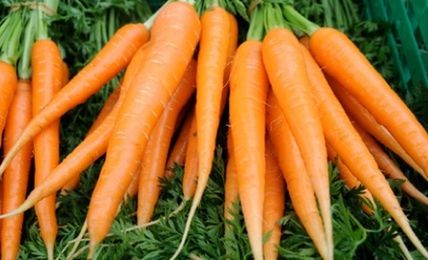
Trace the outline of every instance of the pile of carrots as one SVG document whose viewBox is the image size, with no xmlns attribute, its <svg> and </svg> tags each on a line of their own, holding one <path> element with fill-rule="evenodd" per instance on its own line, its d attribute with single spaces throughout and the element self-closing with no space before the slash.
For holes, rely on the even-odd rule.
<svg viewBox="0 0 428 260">
<path fill-rule="evenodd" d="M 401 190 L 428 206 L 428 197 L 414 187 L 381 145 L 398 155 L 427 181 L 428 177 L 428 137 L 425 129 L 388 84 L 347 36 L 336 29 L 319 27 L 302 16 L 290 5 L 261 3 L 250 8 L 251 21 L 246 39 L 238 45 L 238 25 L 236 17 L 215 1 L 198 15 L 191 2 L 181 1 L 167 3 L 144 24 L 127 24 L 120 28 L 94 58 L 69 81 L 67 67 L 55 42 L 48 37 L 41 10 L 34 9 L 27 23 L 36 26 L 29 29 L 13 19 L 23 29 L 10 32 L 9 37 L 23 35 L 25 44 L 20 63 L 24 69 L 16 73 L 16 62 L 6 48 L 1 49 L 4 58 L 0 61 L 0 131 L 4 156 L 0 166 L 2 178 L 1 219 L 1 257 L 15 259 L 18 253 L 24 211 L 35 207 L 41 234 L 47 249 L 49 259 L 53 259 L 54 246 L 58 227 L 55 212 L 56 192 L 76 189 L 80 174 L 96 160 L 105 154 L 105 161 L 92 195 L 86 220 L 90 243 L 88 258 L 92 258 L 98 246 L 107 235 L 124 198 L 138 196 L 137 223 L 141 228 L 156 224 L 152 219 L 161 191 L 160 179 L 173 176 L 175 165 L 184 165 L 183 202 L 168 218 L 185 209 L 184 205 L 191 203 L 185 230 L 179 247 L 171 259 L 176 259 L 185 244 L 192 220 L 208 184 L 222 114 L 228 112 L 229 123 L 224 213 L 226 220 L 231 220 L 231 206 L 239 199 L 254 259 L 277 259 L 281 232 L 280 219 L 284 216 L 286 189 L 297 216 L 323 259 L 334 259 L 334 240 L 329 185 L 328 161 L 334 161 L 340 172 L 340 176 L 349 188 L 365 187 L 363 210 L 370 215 L 376 205 L 383 206 L 421 254 L 428 258 L 428 252 L 413 231 L 385 176 L 403 180 Z M 59 120 L 64 114 L 96 93 L 121 71 L 125 71 L 121 81 L 110 96 L 84 139 L 63 161 L 59 162 Z M 33 155 L 34 159 L 34 188 L 25 199 L 26 193 Z M 293 32 L 294 27 L 307 35 L 299 39 Z M 37 34 L 29 36 L 28 31 L 37 27 Z M 263 235 L 270 232 L 268 241 L 263 241 Z"/>
</svg>

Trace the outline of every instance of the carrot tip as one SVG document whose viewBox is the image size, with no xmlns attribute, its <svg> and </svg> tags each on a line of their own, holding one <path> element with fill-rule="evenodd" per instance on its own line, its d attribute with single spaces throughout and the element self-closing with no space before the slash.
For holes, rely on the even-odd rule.
<svg viewBox="0 0 428 260">
<path fill-rule="evenodd" d="M 94 257 L 97 245 L 97 243 L 93 241 L 90 242 L 88 257 L 87 255 L 87 259 L 93 259 L 93 257 Z"/>
<path fill-rule="evenodd" d="M 54 245 L 52 244 L 46 244 L 47 254 L 47 259 L 50 260 L 54 260 Z"/>
<path fill-rule="evenodd" d="M 7 213 L 0 215 L 0 219 L 8 218 L 22 213 L 29 209 L 33 206 L 34 206 L 34 203 L 28 200 L 26 200 L 17 208 Z"/>
</svg>

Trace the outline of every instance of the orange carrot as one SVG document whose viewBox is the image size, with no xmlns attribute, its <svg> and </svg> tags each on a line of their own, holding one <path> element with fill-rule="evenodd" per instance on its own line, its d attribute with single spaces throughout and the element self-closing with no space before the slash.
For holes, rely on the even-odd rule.
<svg viewBox="0 0 428 260">
<path fill-rule="evenodd" d="M 189 133 L 188 138 L 187 150 L 186 151 L 184 169 L 184 173 L 182 182 L 184 198 L 184 202 L 190 200 L 193 196 L 195 192 L 197 184 L 198 164 L 197 141 L 197 129 L 196 116 L 193 116 Z"/>
<path fill-rule="evenodd" d="M 0 60 L 0 87 L 1 85 L 0 92 L 0 148 L 2 145 L 2 134 L 6 121 L 9 108 L 14 96 L 16 90 L 17 84 L 17 77 L 15 68 L 10 64 Z"/>
<path fill-rule="evenodd" d="M 360 125 L 380 142 L 400 157 L 423 177 L 428 180 L 423 171 L 414 161 L 400 145 L 385 127 L 378 123 L 371 113 L 364 107 L 351 95 L 346 91 L 343 87 L 339 86 L 339 83 L 330 77 L 327 77 L 329 83 L 337 98 L 338 98 L 346 112 Z"/>
<path fill-rule="evenodd" d="M 339 31 L 332 28 L 319 28 L 311 35 L 310 42 L 310 50 L 314 57 L 326 73 L 333 77 L 336 80 L 368 110 L 381 125 L 385 126 L 392 135 L 417 164 L 423 169 L 426 176 L 428 176 L 428 136 L 424 128 L 406 105 L 347 36 Z"/>
<path fill-rule="evenodd" d="M 135 197 L 138 193 L 138 189 L 140 177 L 141 169 L 141 164 L 137 169 L 136 173 L 134 174 L 132 179 L 129 185 L 125 194 L 125 199 L 127 198 L 131 198 Z"/>
<path fill-rule="evenodd" d="M 17 207 L 24 201 L 27 188 L 28 181 L 31 162 L 32 148 L 32 144 L 28 142 L 12 161 L 6 170 L 2 180 L 3 201 L 2 212 L 7 212 Z M 32 112 L 31 103 L 31 86 L 29 81 L 22 81 L 18 82 L 15 96 L 10 106 L 5 128 L 4 141 L 4 153 L 9 152 L 11 148 L 16 141 L 23 130 L 30 121 Z M 1 258 L 7 260 L 17 259 L 20 242 L 24 214 L 2 220 L 1 239 Z"/>
<path fill-rule="evenodd" d="M 354 123 L 354 127 L 357 131 L 375 159 L 379 167 L 384 173 L 388 177 L 395 179 L 403 180 L 404 181 L 400 187 L 400 188 L 410 196 L 422 203 L 428 206 L 428 198 L 421 192 L 411 183 L 400 169 L 389 157 L 370 135 L 361 128 L 358 124 Z"/>
<path fill-rule="evenodd" d="M 363 184 L 391 215 L 392 217 L 418 249 L 422 253 L 428 256 L 427 252 L 411 228 L 408 221 L 387 181 L 378 168 L 374 159 L 364 144 L 338 101 L 335 97 L 321 71 L 307 50 L 301 45 L 301 50 L 304 55 L 306 66 L 311 84 L 313 95 L 316 100 L 324 129 L 324 133 L 327 141 L 338 154 L 340 158 L 345 164 L 356 178 Z"/>
<path fill-rule="evenodd" d="M 192 60 L 189 64 L 183 77 L 167 104 L 160 118 L 151 133 L 144 152 L 141 169 L 138 192 L 138 201 L 137 216 L 138 224 L 142 225 L 149 222 L 154 213 L 155 207 L 159 197 L 161 185 L 160 179 L 164 177 L 165 169 L 165 165 L 171 140 L 178 117 L 180 112 L 188 101 L 195 89 L 196 79 L 196 61 Z"/>
<path fill-rule="evenodd" d="M 265 105 L 267 92 L 269 87 L 266 72 L 263 65 L 262 54 L 262 45 L 260 41 L 252 40 L 248 40 L 238 47 L 232 68 L 230 83 L 230 119 L 234 149 L 234 153 L 237 173 L 239 196 L 251 246 L 254 259 L 263 259 L 263 208 L 265 181 L 265 173 L 266 169 L 265 162 Z"/>
<path fill-rule="evenodd" d="M 55 42 L 48 39 L 44 39 L 35 41 L 32 51 L 32 113 L 34 118 L 52 99 L 61 88 L 64 82 L 64 69 L 60 51 Z M 59 164 L 59 121 L 55 121 L 45 128 L 33 139 L 34 147 L 35 171 L 35 186 L 37 187 L 48 178 L 52 171 Z M 56 217 L 56 196 L 55 194 L 48 197 L 36 204 L 35 209 L 40 229 L 41 236 L 47 248 L 48 259 L 53 259 L 53 254 L 54 246 L 58 229 Z"/>
<path fill-rule="evenodd" d="M 119 98 L 121 91 L 121 86 L 119 85 L 110 95 L 105 102 L 95 121 L 92 124 L 89 130 L 88 131 L 88 135 L 94 131 L 105 119 L 110 113 L 113 109 Z"/>
<path fill-rule="evenodd" d="M 181 79 L 192 56 L 199 38 L 200 28 L 198 17 L 192 6 L 184 2 L 173 2 L 162 8 L 154 22 L 151 38 L 151 43 L 146 55 L 146 59 L 132 83 L 119 110 L 118 116 L 108 145 L 106 159 L 93 193 L 90 204 L 87 218 L 90 241 L 90 248 L 89 257 L 93 256 L 96 247 L 108 233 L 120 203 L 133 176 L 137 169 L 149 136 L 165 106 Z"/>
<path fill-rule="evenodd" d="M 326 232 L 327 243 L 329 247 L 329 258 L 333 258 L 333 240 L 330 204 L 329 179 L 327 160 L 327 154 L 322 126 L 319 114 L 311 91 L 304 60 L 299 42 L 292 32 L 286 29 L 272 29 L 266 36 L 263 42 L 263 57 L 267 72 L 275 95 L 278 99 L 280 106 L 284 114 L 301 152 L 306 168 L 311 180 L 321 210 L 321 214 Z"/>
<path fill-rule="evenodd" d="M 87 167 L 104 154 L 115 123 L 120 106 L 124 99 L 124 93 L 127 93 L 128 88 L 137 73 L 139 68 L 145 59 L 149 43 L 140 48 L 133 58 L 126 71 L 122 85 L 122 94 L 111 112 L 100 125 L 79 144 L 53 171 L 50 177 L 33 190 L 22 205 L 10 212 L 4 213 L 0 218 L 3 218 L 21 213 L 35 205 L 39 201 L 45 197 L 55 193 L 74 178 L 77 178 Z"/>
<path fill-rule="evenodd" d="M 149 34 L 147 30 L 143 24 L 128 24 L 119 29 L 116 33 L 104 47 L 87 66 L 82 69 L 67 85 L 62 88 L 51 102 L 35 117 L 31 121 L 4 159 L 0 166 L 0 176 L 7 166 L 19 150 L 45 127 L 57 120 L 70 109 L 83 102 L 89 97 L 98 91 L 106 82 L 112 78 L 129 63 L 131 59 L 140 46 L 148 40 Z"/>
<path fill-rule="evenodd" d="M 231 131 L 230 129 L 228 133 L 227 139 L 228 159 L 226 169 L 225 191 L 224 212 L 224 218 L 227 220 L 232 221 L 233 219 L 232 211 L 234 210 L 234 203 L 238 202 L 239 199 L 238 190 L 237 174 L 235 162 L 233 143 Z M 226 231 L 229 230 L 229 225 L 226 224 Z"/>
<path fill-rule="evenodd" d="M 349 169 L 337 155 L 337 154 L 332 147 L 328 144 L 327 143 L 327 148 L 329 159 L 329 160 L 333 161 L 337 165 L 339 173 L 339 177 L 343 180 L 346 186 L 350 189 L 357 188 L 361 186 L 361 182 L 353 175 Z M 366 189 L 365 188 L 362 194 L 361 193 L 362 198 L 368 200 L 371 204 L 371 206 L 375 207 L 376 205 L 372 196 L 370 192 Z M 370 215 L 373 213 L 373 209 L 366 204 L 362 204 L 362 208 L 366 213 Z"/>
<path fill-rule="evenodd" d="M 190 113 L 186 118 L 184 123 L 180 130 L 179 136 L 178 137 L 169 155 L 168 160 L 166 166 L 166 171 L 165 176 L 170 177 L 174 175 L 173 171 L 176 164 L 181 165 L 183 165 L 185 160 L 185 156 L 188 144 L 190 129 L 192 121 L 194 114 Z"/>
<path fill-rule="evenodd" d="M 267 107 L 266 126 L 276 154 L 280 168 L 284 176 L 287 186 L 288 191 L 294 209 L 297 215 L 309 236 L 313 241 L 316 248 L 323 259 L 328 259 L 328 245 L 326 239 L 325 230 L 318 209 L 314 191 L 302 157 L 299 149 L 277 100 L 271 90 L 268 96 Z"/>
<path fill-rule="evenodd" d="M 269 260 L 274 260 L 278 258 L 278 251 L 281 235 L 281 226 L 279 222 L 282 217 L 283 217 L 285 208 L 285 189 L 284 180 L 277 161 L 275 157 L 273 148 L 269 138 L 266 138 L 266 150 L 265 154 L 266 162 L 265 189 L 265 194 L 263 218 L 263 233 L 270 233 L 268 240 L 264 244 L 264 259 Z"/>
<path fill-rule="evenodd" d="M 178 255 L 183 247 L 190 229 L 191 222 L 203 195 L 212 167 L 217 132 L 220 120 L 221 106 L 221 101 L 222 95 L 226 95 L 223 90 L 225 74 L 228 60 L 232 48 L 231 39 L 238 39 L 230 34 L 234 32 L 232 28 L 232 17 L 221 7 L 215 6 L 204 12 L 201 18 L 202 32 L 199 47 L 197 75 L 196 110 L 198 157 L 198 182 L 191 208 L 187 220 L 183 236 L 179 246 L 172 258 L 175 259 Z"/>
</svg>

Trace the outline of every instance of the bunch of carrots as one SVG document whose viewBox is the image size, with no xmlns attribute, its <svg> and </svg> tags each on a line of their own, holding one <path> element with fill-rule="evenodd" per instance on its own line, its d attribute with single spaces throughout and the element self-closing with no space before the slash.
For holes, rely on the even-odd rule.
<svg viewBox="0 0 428 260">
<path fill-rule="evenodd" d="M 340 172 L 340 176 L 350 189 L 363 185 L 366 189 L 362 196 L 364 210 L 369 216 L 378 205 L 387 211 L 420 253 L 427 258 L 428 253 L 412 229 L 386 177 L 403 180 L 401 189 L 414 199 L 428 206 L 428 198 L 414 186 L 382 147 L 386 147 L 400 157 L 427 181 L 428 177 L 428 137 L 425 129 L 388 84 L 347 36 L 334 28 L 322 28 L 303 17 L 291 5 L 255 2 L 249 7 L 250 24 L 246 39 L 238 45 L 238 25 L 236 17 L 217 1 L 203 4 L 199 15 L 191 1 L 169 1 L 145 23 L 127 24 L 121 27 L 86 66 L 69 80 L 67 67 L 55 42 L 48 35 L 47 10 L 32 7 L 26 20 L 16 18 L 18 11 L 12 12 L 4 22 L 9 26 L 0 26 L 0 32 L 10 38 L 8 45 L 0 43 L 2 54 L 0 64 L 0 131 L 4 155 L 0 168 L 2 177 L 1 220 L 1 256 L 5 259 L 15 259 L 18 253 L 24 211 L 35 207 L 41 235 L 46 246 L 48 258 L 52 260 L 57 231 L 56 208 L 56 192 L 75 189 L 79 181 L 80 174 L 105 153 L 105 161 L 92 195 L 82 232 L 88 231 L 90 242 L 88 258 L 94 257 L 98 246 L 108 234 L 122 202 L 127 198 L 138 196 L 137 228 L 145 228 L 160 221 L 152 220 L 161 191 L 161 179 L 173 176 L 175 165 L 184 165 L 182 204 L 166 217 L 171 218 L 191 204 L 182 240 L 171 260 L 177 258 L 186 242 L 192 221 L 208 184 L 222 115 L 228 112 L 229 126 L 227 145 L 228 157 L 225 187 L 224 218 L 230 221 L 232 205 L 239 199 L 254 259 L 277 259 L 281 232 L 280 219 L 284 216 L 286 189 L 297 216 L 323 259 L 334 259 L 334 240 L 329 185 L 328 161 L 334 161 Z M 84 139 L 63 161 L 59 162 L 59 118 L 96 93 L 123 70 L 122 80 L 109 97 Z M 25 197 L 33 154 L 34 158 L 34 189 Z M 42 6 L 56 11 L 57 1 L 46 1 Z M 294 32 L 307 34 L 299 39 Z M 266 241 L 262 241 L 265 233 L 271 234 Z M 226 224 L 225 231 L 232 232 Z"/>
</svg>

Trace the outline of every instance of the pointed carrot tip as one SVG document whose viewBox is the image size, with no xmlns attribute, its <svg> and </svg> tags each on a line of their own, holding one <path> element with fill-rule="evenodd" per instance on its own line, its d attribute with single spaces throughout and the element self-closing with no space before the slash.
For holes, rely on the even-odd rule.
<svg viewBox="0 0 428 260">
<path fill-rule="evenodd" d="M 47 259 L 50 260 L 54 260 L 54 245 L 49 243 L 50 244 L 45 244 L 47 251 Z"/>
<path fill-rule="evenodd" d="M 89 260 L 89 259 L 93 259 L 93 258 L 95 254 L 96 248 L 98 244 L 97 242 L 91 240 L 90 242 L 89 251 L 87 258 Z"/>
</svg>

